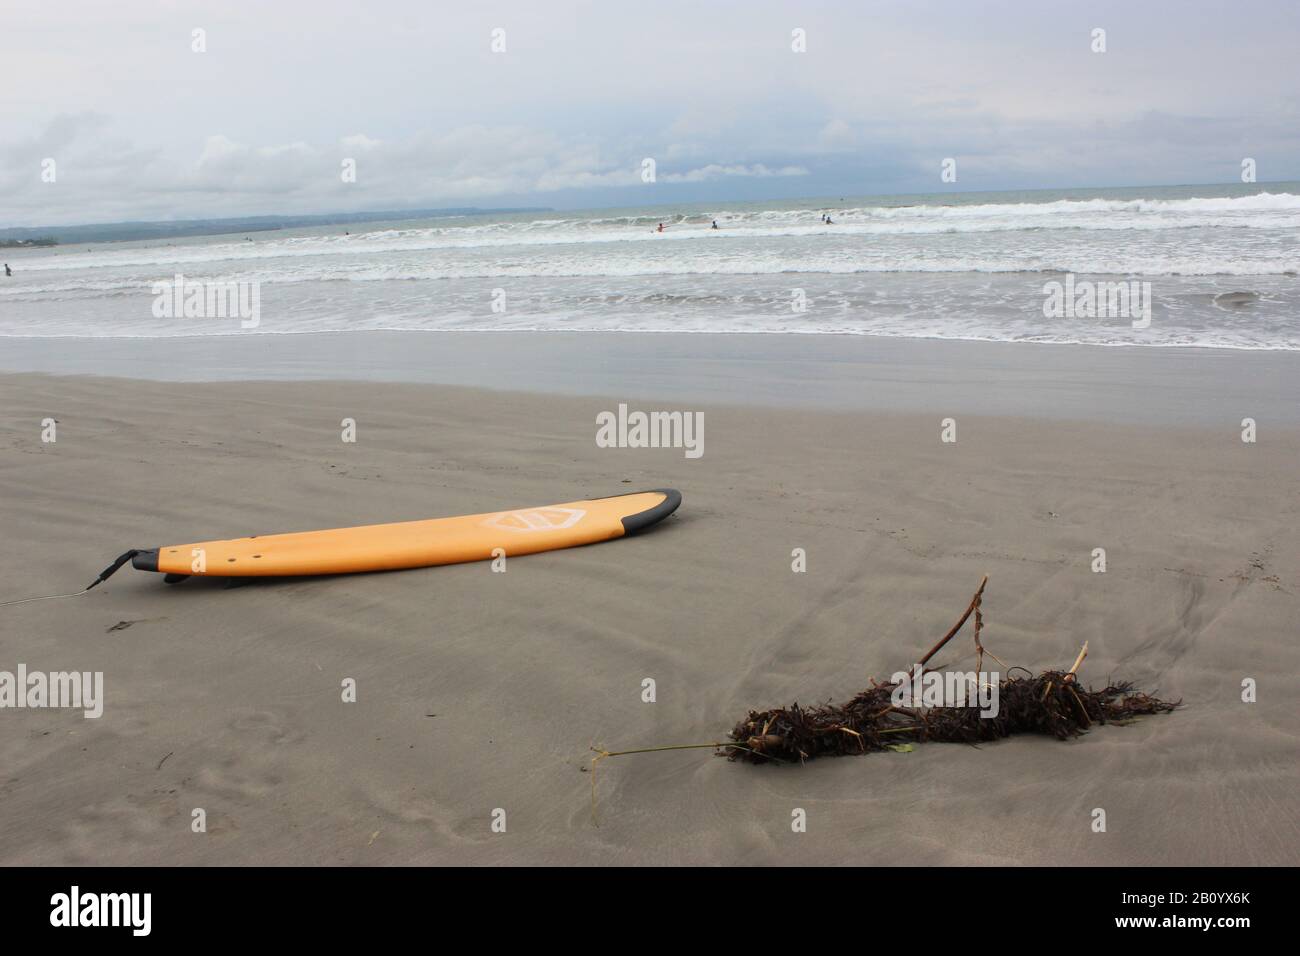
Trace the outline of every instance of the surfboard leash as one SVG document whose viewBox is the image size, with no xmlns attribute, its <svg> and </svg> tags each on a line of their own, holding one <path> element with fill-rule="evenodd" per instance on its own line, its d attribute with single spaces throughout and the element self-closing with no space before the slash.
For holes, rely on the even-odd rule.
<svg viewBox="0 0 1300 956">
<path fill-rule="evenodd" d="M 80 591 L 21 599 L 10 601 L 0 602 L 0 607 L 4 607 L 33 602 L 79 596 L 87 592 L 105 581 L 115 573 L 125 564 L 140 553 L 140 549 L 133 549 L 124 553 L 117 558 L 106 568 L 86 587 Z"/>
</svg>

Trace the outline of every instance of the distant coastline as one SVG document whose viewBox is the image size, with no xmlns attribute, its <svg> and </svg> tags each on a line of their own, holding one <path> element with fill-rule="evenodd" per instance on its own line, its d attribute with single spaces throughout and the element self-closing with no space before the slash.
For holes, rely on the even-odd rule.
<svg viewBox="0 0 1300 956">
<path fill-rule="evenodd" d="M 20 227 L 0 228 L 0 248 L 100 242 L 129 241 L 221 235 L 245 232 L 262 232 L 316 226 L 435 218 L 451 216 L 473 216 L 552 211 L 547 207 L 487 208 L 472 207 L 372 211 L 302 215 L 268 215 L 230 218 L 129 222 L 43 227 Z"/>
</svg>

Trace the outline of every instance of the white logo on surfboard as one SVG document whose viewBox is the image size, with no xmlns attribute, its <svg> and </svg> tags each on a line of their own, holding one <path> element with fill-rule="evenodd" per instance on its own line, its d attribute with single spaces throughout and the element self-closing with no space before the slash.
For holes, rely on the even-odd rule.
<svg viewBox="0 0 1300 956">
<path fill-rule="evenodd" d="M 484 526 L 519 532 L 529 532 L 559 530 L 573 526 L 585 516 L 586 511 L 581 509 L 549 507 L 502 513 L 495 515 L 483 522 Z"/>
</svg>

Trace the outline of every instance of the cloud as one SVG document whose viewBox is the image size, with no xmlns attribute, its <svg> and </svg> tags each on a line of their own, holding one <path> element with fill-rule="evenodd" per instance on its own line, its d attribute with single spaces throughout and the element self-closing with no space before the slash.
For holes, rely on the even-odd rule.
<svg viewBox="0 0 1300 956">
<path fill-rule="evenodd" d="M 206 137 L 190 158 L 122 147 L 102 117 L 56 117 L 45 131 L 20 149 L 24 159 L 5 164 L 8 169 L 27 167 L 31 176 L 11 176 L 0 185 L 7 206 L 21 213 L 16 224 L 83 221 L 92 207 L 100 217 L 173 217 L 175 197 L 184 197 L 188 207 L 209 215 L 403 208 L 490 202 L 508 196 L 534 196 L 539 203 L 555 193 L 641 185 L 641 155 L 614 153 L 589 136 L 570 138 L 548 131 L 523 127 L 472 126 L 400 140 L 384 140 L 353 132 L 330 144 L 295 142 L 258 145 L 238 142 L 221 133 Z M 809 170 L 796 164 L 773 167 L 760 163 L 713 164 L 662 171 L 658 180 L 667 184 L 806 176 Z M 36 176 L 38 154 L 54 154 L 63 172 L 55 184 L 41 184 Z M 345 182 L 341 174 L 346 160 L 356 168 L 356 182 Z M 94 158 L 89 175 L 83 174 L 80 164 Z M 70 219 L 59 211 L 76 208 Z"/>
<path fill-rule="evenodd" d="M 712 164 L 680 173 L 669 173 L 659 177 L 660 181 L 671 183 L 702 182 L 732 177 L 752 177 L 756 178 L 806 176 L 810 174 L 806 168 L 798 166 L 785 166 L 778 169 L 770 169 L 762 163 L 748 165 L 740 164 L 726 165 Z"/>
<path fill-rule="evenodd" d="M 604 3 L 580 8 L 500 0 L 491 12 L 395 0 L 380 14 L 306 0 L 196 10 L 167 0 L 142 0 L 107 14 L 91 0 L 67 0 L 56 8 L 34 6 L 0 32 L 0 66 L 28 82 L 0 83 L 0 225 L 466 205 L 592 206 L 713 199 L 935 190 L 943 157 L 958 159 L 960 189 L 1229 180 L 1245 155 L 1257 159 L 1262 180 L 1300 179 L 1300 78 L 1292 53 L 1300 42 L 1300 8 L 1282 0 L 1257 0 L 1248 16 L 1227 17 L 1209 0 L 1095 0 L 1086 21 L 1052 5 L 932 3 L 919 16 L 913 3 L 811 5 L 753 0 L 742 19 L 728 6 L 665 0 L 653 9 Z M 509 53 L 490 53 L 489 27 L 508 29 Z M 1090 30 L 1108 24 L 1108 53 L 1090 52 Z M 189 32 L 198 24 L 208 30 L 208 53 L 192 53 Z M 792 53 L 788 39 L 793 26 L 807 29 L 808 53 Z M 659 163 L 653 191 L 639 180 L 645 156 Z M 40 163 L 57 159 L 58 183 L 41 182 Z M 357 183 L 342 182 L 341 164 L 356 160 Z"/>
</svg>

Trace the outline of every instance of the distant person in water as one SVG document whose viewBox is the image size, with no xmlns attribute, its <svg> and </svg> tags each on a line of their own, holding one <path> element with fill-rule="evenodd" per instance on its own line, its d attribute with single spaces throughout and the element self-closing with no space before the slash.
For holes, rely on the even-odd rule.
<svg viewBox="0 0 1300 956">
<path fill-rule="evenodd" d="M 715 230 L 719 229 L 719 227 L 715 219 L 714 221 L 713 219 L 711 228 Z"/>
<path fill-rule="evenodd" d="M 657 228 L 657 232 L 661 233 L 664 232 L 664 224 L 660 221 Z"/>
<path fill-rule="evenodd" d="M 12 272 L 9 265 L 5 262 L 4 267 L 6 277 L 12 276 Z"/>
</svg>

